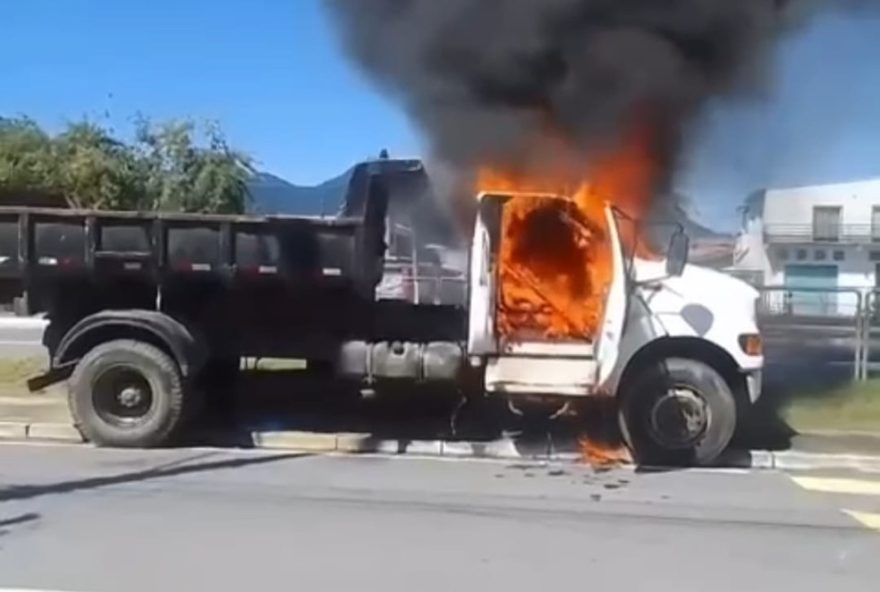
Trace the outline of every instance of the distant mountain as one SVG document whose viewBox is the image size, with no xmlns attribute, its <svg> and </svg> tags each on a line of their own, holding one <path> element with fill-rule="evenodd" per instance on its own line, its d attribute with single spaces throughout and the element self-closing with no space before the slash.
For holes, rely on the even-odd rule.
<svg viewBox="0 0 880 592">
<path fill-rule="evenodd" d="M 693 220 L 684 208 L 677 206 L 675 220 L 682 225 L 683 230 L 690 237 L 695 240 L 720 239 L 730 238 L 731 235 L 719 232 L 705 226 Z"/>
<path fill-rule="evenodd" d="M 351 173 L 351 169 L 344 173 L 315 186 L 298 186 L 269 173 L 258 173 L 247 183 L 251 198 L 251 204 L 248 209 L 249 213 L 269 215 L 274 214 L 299 215 L 307 216 L 334 215 L 338 212 L 343 202 Z"/>
<path fill-rule="evenodd" d="M 656 221 L 658 226 L 652 234 L 661 236 L 664 243 L 675 229 L 675 224 L 680 225 L 685 233 L 690 237 L 692 241 L 721 240 L 732 238 L 731 235 L 718 232 L 694 220 L 683 205 L 687 201 L 682 196 L 674 195 L 662 202 L 662 205 L 653 212 L 652 219 Z"/>
</svg>

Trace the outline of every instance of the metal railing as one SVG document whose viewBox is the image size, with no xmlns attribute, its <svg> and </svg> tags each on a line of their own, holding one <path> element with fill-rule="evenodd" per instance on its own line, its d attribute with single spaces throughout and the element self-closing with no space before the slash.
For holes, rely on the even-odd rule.
<svg viewBox="0 0 880 592">
<path fill-rule="evenodd" d="M 382 281 L 377 288 L 377 298 L 382 299 L 402 300 L 416 304 L 438 304 L 464 306 L 467 295 L 467 286 L 465 274 L 449 272 L 451 270 L 423 264 L 420 272 L 416 272 L 416 268 L 411 262 L 394 261 L 386 263 Z"/>
<path fill-rule="evenodd" d="M 867 377 L 867 367 L 869 343 L 866 337 L 869 318 L 866 313 L 868 297 L 864 291 L 848 288 L 832 289 L 776 287 L 759 287 L 760 296 L 757 311 L 759 324 L 769 353 L 780 358 L 787 357 L 803 358 L 806 352 L 824 357 L 850 361 L 853 367 L 852 376 L 857 380 Z"/>
<path fill-rule="evenodd" d="M 781 243 L 811 243 L 844 244 L 880 243 L 880 225 L 868 224 L 836 224 L 832 225 L 818 224 L 765 224 L 764 231 L 765 237 L 768 242 Z"/>
<path fill-rule="evenodd" d="M 769 363 L 789 355 L 799 357 L 811 364 L 818 361 L 852 364 L 853 380 L 866 380 L 873 375 L 880 374 L 880 288 L 871 289 L 840 288 L 836 289 L 773 287 L 759 287 L 758 320 L 767 345 Z"/>
<path fill-rule="evenodd" d="M 417 304 L 433 304 L 438 305 L 443 304 L 464 306 L 467 295 L 467 285 L 464 276 L 418 276 L 404 278 L 404 288 L 411 296 L 410 300 Z"/>
</svg>

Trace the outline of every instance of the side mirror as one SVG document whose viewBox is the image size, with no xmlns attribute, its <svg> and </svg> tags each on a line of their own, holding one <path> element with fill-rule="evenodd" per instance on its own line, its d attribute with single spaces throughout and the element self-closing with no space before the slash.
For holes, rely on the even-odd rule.
<svg viewBox="0 0 880 592">
<path fill-rule="evenodd" d="M 667 275 L 674 277 L 681 276 L 688 261 L 690 245 L 689 237 L 683 231 L 676 231 L 671 238 L 667 253 L 666 271 Z"/>
</svg>

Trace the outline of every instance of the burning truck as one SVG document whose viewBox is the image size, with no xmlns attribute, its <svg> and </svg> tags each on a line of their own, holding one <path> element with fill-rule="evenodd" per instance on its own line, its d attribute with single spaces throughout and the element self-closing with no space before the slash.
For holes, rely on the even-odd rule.
<svg viewBox="0 0 880 592">
<path fill-rule="evenodd" d="M 594 180 L 566 189 L 544 179 L 505 177 L 491 172 L 481 175 L 477 220 L 470 249 L 468 357 L 472 366 L 480 368 L 486 392 L 510 398 L 512 406 L 526 400 L 558 407 L 585 397 L 603 396 L 616 398 L 621 432 L 640 462 L 709 464 L 716 461 L 732 439 L 738 418 L 761 396 L 762 342 L 756 323 L 757 292 L 745 283 L 720 273 L 686 264 L 690 242 L 680 228 L 673 234 L 665 254 L 658 254 L 639 242 L 643 223 L 609 198 L 627 194 L 603 193 L 639 178 L 628 159 L 639 156 L 636 150 L 605 161 Z"/>
<path fill-rule="evenodd" d="M 348 56 L 383 92 L 400 105 L 421 132 L 433 157 L 473 182 L 465 202 L 476 196 L 475 228 L 470 248 L 467 358 L 489 393 L 518 399 L 613 396 L 620 400 L 621 424 L 628 441 L 642 459 L 688 458 L 696 463 L 712 462 L 729 442 L 737 418 L 760 393 L 761 343 L 755 324 L 755 291 L 730 278 L 685 264 L 689 242 L 682 232 L 675 233 L 666 252 L 644 242 L 646 224 L 672 192 L 682 154 L 707 105 L 719 96 L 748 94 L 762 78 L 777 40 L 799 20 L 828 5 L 808 0 L 429 0 L 325 0 Z"/>
<path fill-rule="evenodd" d="M 71 412 L 84 436 L 100 446 L 149 447 L 169 444 L 213 399 L 216 387 L 230 384 L 241 357 L 302 358 L 321 369 L 321 377 L 378 391 L 402 387 L 414 397 L 425 387 L 444 386 L 464 392 L 471 400 L 506 399 L 514 407 L 538 401 L 551 411 L 591 397 L 617 397 L 622 428 L 639 462 L 705 465 L 714 462 L 730 442 L 739 417 L 759 395 L 762 358 L 755 313 L 757 293 L 739 280 L 686 264 L 688 238 L 676 232 L 665 254 L 657 255 L 636 245 L 636 223 L 623 209 L 600 200 L 589 183 L 569 191 L 509 190 L 506 179 L 487 174 L 476 197 L 478 211 L 469 248 L 466 307 L 378 299 L 375 290 L 383 278 L 388 187 L 400 176 L 423 173 L 382 163 L 359 165 L 349 187 L 354 207 L 338 218 L 255 217 L 83 211 L 0 207 L 0 272 L 7 281 L 20 281 L 31 313 L 44 312 L 50 321 L 45 340 L 51 355 L 50 371 L 30 382 L 35 389 L 67 378 Z"/>
<path fill-rule="evenodd" d="M 730 443 L 738 418 L 760 397 L 763 350 L 756 322 L 757 292 L 747 284 L 715 271 L 686 265 L 688 238 L 676 232 L 664 257 L 645 257 L 627 246 L 621 225 L 635 223 L 623 212 L 608 204 L 596 208 L 593 216 L 584 213 L 569 195 L 491 191 L 482 193 L 471 253 L 467 354 L 471 365 L 481 369 L 485 390 L 492 395 L 509 397 L 515 406 L 519 400 L 540 398 L 548 405 L 559 406 L 582 397 L 607 396 L 618 398 L 620 424 L 627 442 L 641 462 L 712 464 Z"/>
<path fill-rule="evenodd" d="M 389 184 L 410 173 L 388 161 L 364 164 L 351 179 L 348 210 L 335 219 L 212 217 L 0 209 L 0 272 L 7 281 L 21 281 L 31 312 L 46 312 L 52 321 L 46 334 L 53 367 L 34 386 L 70 378 L 70 407 L 81 430 L 98 445 L 151 446 L 168 442 L 198 410 L 206 381 L 235 372 L 240 357 L 294 357 L 335 369 L 334 377 L 378 390 L 387 385 L 456 387 L 473 399 L 505 397 L 513 408 L 537 401 L 554 410 L 593 396 L 617 399 L 622 432 L 640 462 L 711 464 L 728 446 L 739 418 L 759 396 L 763 356 L 756 320 L 757 292 L 738 280 L 687 264 L 688 238 L 675 232 L 664 252 L 641 240 L 653 208 L 670 190 L 690 128 L 711 98 L 747 89 L 769 48 L 808 2 L 786 0 L 326 0 L 352 61 L 399 103 L 423 134 L 432 156 L 457 172 L 467 198 L 451 203 L 473 209 L 465 306 L 376 299 L 385 266 Z"/>
</svg>

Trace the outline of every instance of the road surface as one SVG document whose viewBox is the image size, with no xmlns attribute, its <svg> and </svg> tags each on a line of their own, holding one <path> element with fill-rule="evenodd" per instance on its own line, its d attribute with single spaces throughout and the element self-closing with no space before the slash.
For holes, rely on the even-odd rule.
<svg viewBox="0 0 880 592">
<path fill-rule="evenodd" d="M 711 592 L 753 590 L 872 590 L 880 579 L 880 533 L 872 529 L 880 504 L 878 483 L 852 475 L 796 478 L 773 472 L 701 471 L 640 474 L 622 470 L 597 475 L 585 467 L 367 457 L 321 457 L 241 451 L 183 450 L 148 452 L 103 451 L 82 447 L 32 447 L 9 445 L 0 448 L 0 587 L 90 592 L 177 590 L 235 591 L 268 589 L 390 591 L 707 590 Z"/>
</svg>

